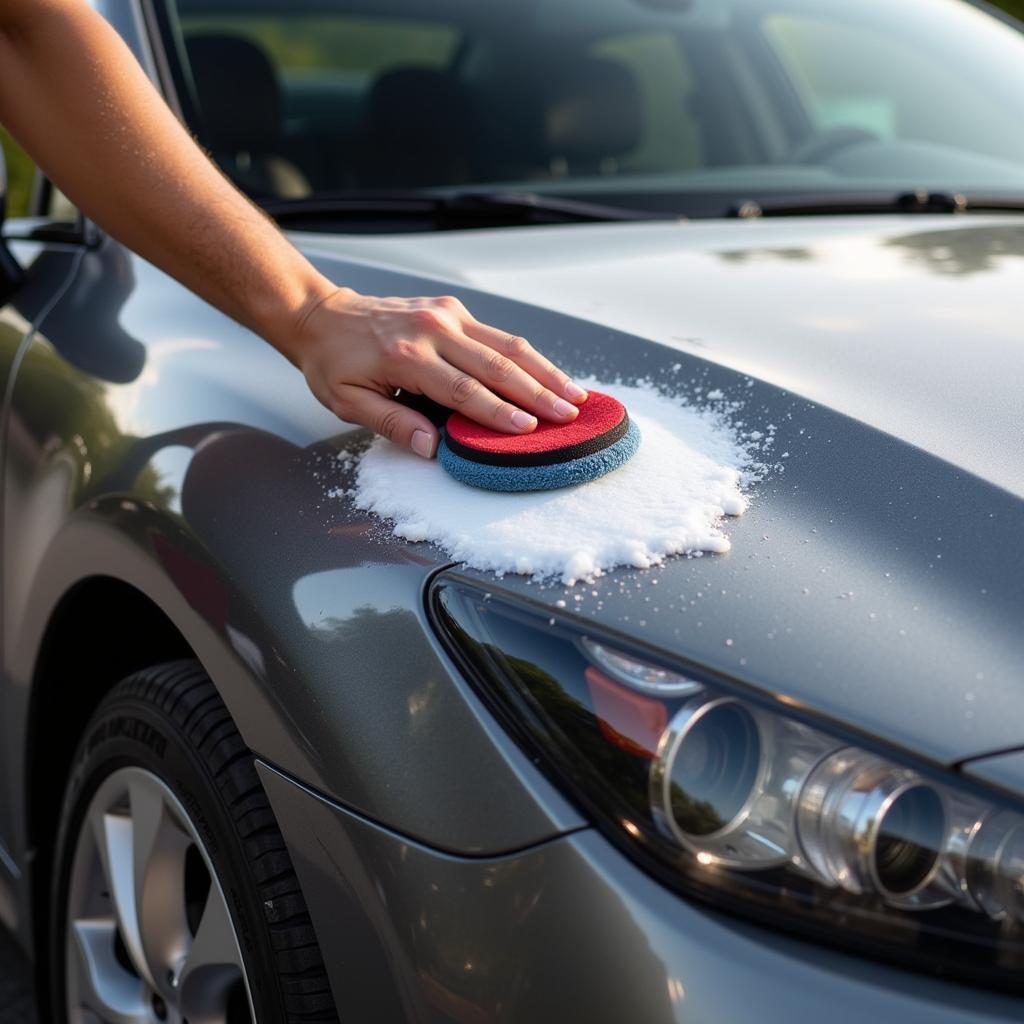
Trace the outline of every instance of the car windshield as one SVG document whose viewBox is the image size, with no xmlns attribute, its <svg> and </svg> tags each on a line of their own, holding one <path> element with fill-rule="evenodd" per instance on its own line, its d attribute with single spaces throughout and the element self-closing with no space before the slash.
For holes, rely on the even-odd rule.
<svg viewBox="0 0 1024 1024">
<path fill-rule="evenodd" d="M 886 196 L 915 190 L 1024 197 L 1024 37 L 1016 25 L 964 0 L 181 0 L 164 15 L 164 30 L 182 108 L 189 125 L 234 181 L 259 200 L 321 200 L 326 197 L 524 192 L 609 206 L 686 215 L 721 215 L 735 202 L 786 197 Z"/>
</svg>

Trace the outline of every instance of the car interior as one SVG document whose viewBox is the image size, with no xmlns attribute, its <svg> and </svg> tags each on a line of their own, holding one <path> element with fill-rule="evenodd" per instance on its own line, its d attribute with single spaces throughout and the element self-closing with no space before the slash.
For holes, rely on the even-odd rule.
<svg viewBox="0 0 1024 1024">
<path fill-rule="evenodd" d="M 619 159 L 635 152 L 641 141 L 644 114 L 643 100 L 635 74 L 621 62 L 587 53 L 561 59 L 544 79 L 533 78 L 512 102 L 499 91 L 489 97 L 472 88 L 456 71 L 411 65 L 390 67 L 368 81 L 287 81 L 274 66 L 267 52 L 254 39 L 220 33 L 197 33 L 186 36 L 185 45 L 201 118 L 200 138 L 230 177 L 252 193 L 289 198 L 329 189 L 396 189 L 465 184 L 501 177 L 523 179 L 616 174 Z M 329 127 L 321 123 L 324 109 L 331 112 Z M 248 98 L 244 105 L 234 101 L 239 92 Z"/>
<path fill-rule="evenodd" d="M 551 35 L 540 48 L 514 33 L 510 24 L 455 25 L 367 15 L 303 15 L 292 12 L 276 18 L 182 14 L 177 25 L 189 122 L 228 175 L 254 195 L 290 198 L 324 192 L 426 188 L 500 181 L 535 182 L 686 170 L 708 164 L 767 159 L 772 148 L 746 132 L 724 133 L 718 108 L 730 99 L 725 86 L 711 96 L 695 88 L 693 67 L 672 32 L 613 30 L 602 36 Z M 347 60 L 324 44 L 305 46 L 321 29 L 341 33 L 356 28 L 371 52 Z"/>
<path fill-rule="evenodd" d="M 1013 98 L 990 94 L 986 67 L 952 69 L 945 58 L 951 39 L 935 39 L 923 57 L 895 32 L 883 32 L 870 9 L 819 11 L 801 0 L 736 0 L 719 9 L 697 0 L 674 6 L 666 0 L 603 0 L 597 17 L 548 0 L 478 6 L 457 0 L 432 5 L 414 0 L 283 3 L 279 0 L 177 0 L 166 7 L 173 70 L 184 118 L 231 178 L 259 201 L 357 193 L 507 187 L 544 193 L 565 189 L 579 195 L 778 188 L 824 191 L 855 187 L 944 188 L 948 179 L 979 188 L 1014 182 L 1024 153 Z"/>
</svg>

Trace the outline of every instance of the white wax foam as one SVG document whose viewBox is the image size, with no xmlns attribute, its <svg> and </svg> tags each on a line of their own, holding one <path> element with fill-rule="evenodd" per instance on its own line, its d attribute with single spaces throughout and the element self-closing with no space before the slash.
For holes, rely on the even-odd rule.
<svg viewBox="0 0 1024 1024">
<path fill-rule="evenodd" d="M 641 431 L 642 441 L 637 456 L 609 475 L 581 486 L 552 491 L 512 494 L 488 492 L 457 483 L 434 461 L 424 460 L 380 438 L 373 442 L 360 461 L 353 495 L 356 506 L 390 520 L 394 535 L 412 541 L 432 541 L 455 559 L 480 570 L 560 578 L 567 586 L 618 566 L 649 567 L 676 553 L 725 552 L 731 545 L 722 527 L 724 517 L 742 515 L 748 504 L 742 488 L 752 478 L 750 457 L 721 408 L 700 409 L 659 393 L 651 386 L 632 386 L 583 381 L 584 385 L 618 397 Z"/>
</svg>

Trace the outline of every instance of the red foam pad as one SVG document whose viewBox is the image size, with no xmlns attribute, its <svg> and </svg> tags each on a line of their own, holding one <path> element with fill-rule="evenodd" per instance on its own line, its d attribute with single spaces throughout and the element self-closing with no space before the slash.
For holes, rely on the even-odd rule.
<svg viewBox="0 0 1024 1024">
<path fill-rule="evenodd" d="M 511 456 L 548 452 L 587 442 L 617 427 L 626 415 L 623 405 L 611 396 L 590 390 L 587 401 L 580 405 L 578 418 L 567 424 L 554 424 L 541 419 L 533 432 L 519 435 L 501 433 L 483 426 L 457 413 L 453 413 L 445 425 L 449 436 L 458 443 L 478 451 Z"/>
</svg>

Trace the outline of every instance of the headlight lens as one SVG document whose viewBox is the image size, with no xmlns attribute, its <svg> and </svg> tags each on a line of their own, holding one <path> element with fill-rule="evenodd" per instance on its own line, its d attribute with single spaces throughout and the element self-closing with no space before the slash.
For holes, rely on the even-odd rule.
<svg viewBox="0 0 1024 1024">
<path fill-rule="evenodd" d="M 1008 802 L 955 776 L 851 741 L 778 703 L 760 702 L 694 670 L 682 672 L 605 638 L 594 638 L 582 625 L 488 596 L 463 583 L 442 580 L 433 589 L 432 604 L 445 641 L 511 728 L 527 741 L 606 833 L 663 880 L 686 893 L 741 913 L 890 958 L 896 954 L 919 966 L 1019 990 L 1024 984 L 1024 813 Z"/>
</svg>

